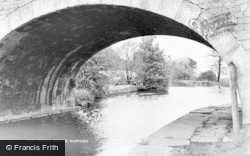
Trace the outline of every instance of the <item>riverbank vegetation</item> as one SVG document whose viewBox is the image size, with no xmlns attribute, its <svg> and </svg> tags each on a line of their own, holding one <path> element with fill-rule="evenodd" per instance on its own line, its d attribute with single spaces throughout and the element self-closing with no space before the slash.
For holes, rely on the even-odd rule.
<svg viewBox="0 0 250 156">
<path fill-rule="evenodd" d="M 160 49 L 158 44 L 155 43 L 155 36 L 150 36 L 148 37 L 142 37 L 140 42 L 125 41 L 120 47 L 115 49 L 111 47 L 109 47 L 99 52 L 86 62 L 81 68 L 77 75 L 75 83 L 76 83 L 75 91 L 76 99 L 89 100 L 97 99 L 108 95 L 109 85 L 133 85 L 137 86 L 139 91 L 162 90 L 167 91 L 170 85 L 187 86 L 181 81 L 201 81 L 216 82 L 212 84 L 219 84 L 223 86 L 230 86 L 227 80 L 221 78 L 221 73 L 225 74 L 226 69 L 222 66 L 220 57 L 214 52 L 210 56 L 214 60 L 210 70 L 199 72 L 197 69 L 197 61 L 191 58 L 185 57 L 174 60 L 168 54 L 166 57 L 165 51 Z"/>
<path fill-rule="evenodd" d="M 141 60 L 141 69 L 140 67 L 137 73 L 136 82 L 140 90 L 167 90 L 169 85 L 170 65 L 170 58 L 166 58 L 163 53 L 164 51 L 160 49 L 158 44 L 155 45 L 153 44 L 154 38 L 142 38 L 142 42 L 140 43 L 139 50 L 136 55 L 137 59 L 136 60 L 142 59 Z"/>
<path fill-rule="evenodd" d="M 161 51 L 158 44 L 154 44 L 154 37 L 150 37 L 148 38 L 142 38 L 141 42 L 138 46 L 134 43 L 129 42 L 125 43 L 116 51 L 111 48 L 107 48 L 95 55 L 90 59 L 84 63 L 76 77 L 75 94 L 77 101 L 92 100 L 100 98 L 106 96 L 108 90 L 110 85 L 136 85 L 139 89 L 144 90 L 167 90 L 169 85 L 170 65 L 170 59 L 165 59 L 164 52 L 162 49 Z"/>
</svg>

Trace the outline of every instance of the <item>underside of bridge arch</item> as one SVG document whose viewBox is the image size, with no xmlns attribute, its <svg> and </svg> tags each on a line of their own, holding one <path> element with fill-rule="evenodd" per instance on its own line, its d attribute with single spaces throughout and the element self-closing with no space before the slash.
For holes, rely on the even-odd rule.
<svg viewBox="0 0 250 156">
<path fill-rule="evenodd" d="M 56 83 L 60 83 L 57 77 L 68 79 L 63 86 L 70 90 L 71 83 L 69 78 L 75 75 L 80 66 L 88 59 L 98 51 L 115 43 L 133 37 L 149 35 L 168 35 L 184 37 L 204 44 L 211 47 L 211 45 L 199 35 L 187 27 L 173 20 L 154 13 L 143 10 L 121 6 L 101 5 L 88 5 L 69 8 L 51 13 L 32 20 L 11 32 L 0 41 L 0 72 L 1 88 L 0 92 L 1 106 L 2 111 L 19 109 L 29 111 L 39 108 L 42 105 L 51 105 L 53 97 L 53 89 Z M 58 95 L 63 93 L 54 93 Z"/>
</svg>

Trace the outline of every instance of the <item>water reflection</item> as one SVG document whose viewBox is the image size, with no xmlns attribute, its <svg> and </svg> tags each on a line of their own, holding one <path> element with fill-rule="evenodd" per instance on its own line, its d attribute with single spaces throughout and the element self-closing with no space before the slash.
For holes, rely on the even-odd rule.
<svg viewBox="0 0 250 156">
<path fill-rule="evenodd" d="M 66 155 L 72 156 L 76 155 L 89 156 L 118 156 L 126 155 L 126 153 L 143 139 L 166 124 L 197 108 L 204 107 L 211 105 L 218 105 L 230 103 L 229 89 L 223 88 L 220 94 L 215 88 L 201 87 L 192 87 L 188 88 L 184 87 L 173 87 L 168 94 L 142 93 L 131 93 L 123 95 L 115 96 L 104 99 L 91 108 L 72 113 L 67 113 L 45 117 L 38 119 L 34 119 L 0 126 L 0 139 L 67 139 L 68 143 L 66 145 Z"/>
</svg>

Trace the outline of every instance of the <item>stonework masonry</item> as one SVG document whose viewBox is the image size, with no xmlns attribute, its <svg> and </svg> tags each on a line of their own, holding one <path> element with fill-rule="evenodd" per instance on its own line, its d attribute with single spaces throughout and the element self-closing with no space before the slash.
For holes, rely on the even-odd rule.
<svg viewBox="0 0 250 156">
<path fill-rule="evenodd" d="M 18 45 L 30 36 L 29 30 L 35 30 L 36 26 L 40 26 L 44 33 L 53 29 L 53 22 L 49 21 L 49 15 L 54 12 L 53 16 L 55 16 L 60 23 L 61 14 L 65 14 L 68 8 L 76 7 L 75 12 L 77 12 L 77 6 L 109 5 L 116 6 L 121 6 L 149 11 L 156 14 L 166 17 L 182 24 L 198 33 L 209 43 L 214 47 L 227 63 L 232 62 L 236 65 L 238 81 L 237 83 L 243 109 L 243 120 L 244 124 L 250 124 L 250 9 L 249 0 L 135 0 L 50 0 L 0 0 L 0 63 L 4 62 L 4 58 L 17 49 Z M 60 69 L 54 63 L 45 73 L 51 73 L 50 78 L 36 77 L 36 86 L 32 89 L 32 81 L 28 83 L 31 89 L 37 90 L 33 96 L 42 97 L 47 95 L 48 89 L 51 93 L 54 88 L 48 87 L 51 89 L 43 88 L 48 84 L 54 85 L 57 82 L 53 73 L 55 68 L 58 74 Z M 58 65 L 68 55 L 65 51 L 56 61 Z M 193 39 L 205 43 L 193 35 L 191 30 L 182 36 L 193 36 Z M 38 56 L 42 58 L 41 62 L 47 59 L 47 55 Z M 137 35 L 138 36 L 147 34 L 147 28 L 145 31 Z M 152 33 L 157 34 L 157 28 L 152 29 Z M 119 39 L 121 40 L 134 36 L 132 35 Z M 22 25 L 22 31 L 16 29 Z M 60 44 L 56 40 L 53 45 Z M 86 54 L 87 58 L 94 54 Z M 64 40 L 67 41 L 72 39 L 70 37 Z M 75 18 L 70 16 L 69 21 Z M 49 81 L 52 76 L 54 81 Z M 69 52 L 75 48 L 69 48 Z M 9 82 L 5 81 L 5 87 Z M 10 61 L 16 58 L 9 58 Z M 22 54 L 20 56 L 26 56 L 26 54 Z M 26 96 L 31 96 L 28 92 Z M 178 31 L 180 34 L 185 32 Z M 4 70 L 1 66 L 0 71 Z M 24 25 L 30 25 L 25 28 Z M 74 30 L 78 29 L 76 25 Z M 171 35 L 172 32 L 167 33 Z M 46 100 L 52 100 L 48 98 Z"/>
</svg>

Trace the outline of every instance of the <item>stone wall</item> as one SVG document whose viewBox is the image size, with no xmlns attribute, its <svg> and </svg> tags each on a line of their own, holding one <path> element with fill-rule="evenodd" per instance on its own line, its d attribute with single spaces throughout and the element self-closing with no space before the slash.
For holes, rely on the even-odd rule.
<svg viewBox="0 0 250 156">
<path fill-rule="evenodd" d="M 21 88 L 29 88 L 32 92 L 23 92 L 19 87 L 19 93 L 15 96 L 20 99 L 28 97 L 28 102 L 34 103 L 38 97 L 46 96 L 45 102 L 51 101 L 51 97 L 46 94 L 51 94 L 57 78 L 65 66 L 78 61 L 79 56 L 84 56 L 84 60 L 90 57 L 97 51 L 113 43 L 132 37 L 147 35 L 171 35 L 184 37 L 195 40 L 209 46 L 211 44 L 216 51 L 222 56 L 225 62 L 233 62 L 237 69 L 237 75 L 238 79 L 237 83 L 243 108 L 243 122 L 250 124 L 250 43 L 250 13 L 249 0 L 135 0 L 33 0 L 0 0 L 0 38 L 2 38 L 0 45 L 0 53 L 1 65 L 9 61 L 12 66 L 2 65 L 1 70 L 10 73 L 8 76 L 20 76 L 13 71 L 19 68 L 24 73 L 29 67 L 35 71 L 28 71 L 32 76 L 31 80 L 24 80 L 29 79 L 26 75 L 21 78 L 24 82 L 20 83 Z M 104 33 L 104 31 L 93 31 L 92 34 L 82 34 L 85 38 L 80 38 L 74 42 L 72 37 L 68 32 L 70 28 L 77 30 L 81 27 L 75 13 L 83 10 L 76 10 L 81 7 L 69 8 L 73 6 L 88 6 L 93 8 L 92 4 L 107 5 L 115 5 L 124 6 L 132 12 L 122 15 L 131 21 L 123 23 L 132 27 L 120 31 L 120 27 L 114 27 L 112 31 L 116 32 L 108 40 L 107 34 L 97 40 L 92 40 L 93 36 Z M 19 66 L 15 66 L 13 59 L 19 55 L 26 58 L 22 60 L 23 64 L 28 66 L 25 70 Z M 40 61 L 46 62 L 44 70 L 40 71 L 39 62 L 32 63 L 32 54 L 36 54 Z M 8 89 L 13 90 L 13 86 L 6 78 L 4 82 Z M 93 21 L 86 19 L 82 24 L 89 22 L 101 21 L 97 16 L 93 16 Z M 94 29 L 92 24 L 81 30 L 89 31 Z M 32 49 L 28 43 L 28 39 L 33 45 L 42 48 Z M 152 20 L 151 23 L 145 23 L 149 21 L 139 21 L 146 18 Z M 174 22 L 178 22 L 184 25 L 176 25 L 174 30 L 173 25 Z M 85 54 L 79 53 L 84 47 L 87 52 Z M 159 17 L 159 20 L 154 21 L 153 15 Z M 108 30 L 112 21 L 104 27 Z M 48 87 L 43 91 L 44 82 Z M 74 59 L 68 60 L 71 56 L 75 54 Z M 62 52 L 53 51 L 55 47 Z M 64 22 L 66 17 L 71 23 Z M 135 21 L 135 20 L 139 15 L 143 17 Z M 62 28 L 65 27 L 57 32 L 56 27 Z M 22 42 L 26 42 L 23 46 L 19 47 Z M 83 31 L 79 31 L 75 36 L 79 35 Z M 44 74 L 49 75 L 48 79 L 45 78 Z M 191 30 L 185 31 L 187 26 Z M 46 39 L 41 40 L 44 34 Z M 192 30 L 196 31 L 200 36 L 193 32 Z M 145 10 L 151 12 L 142 13 Z M 115 20 L 107 17 L 107 20 Z M 117 20 L 125 20 L 118 17 Z M 16 55 L 9 55 L 15 52 Z M 121 8 L 121 12 L 126 8 Z M 95 10 L 97 13 L 101 10 Z M 69 16 L 70 13 L 75 16 Z M 120 38 L 114 38 L 118 35 Z M 106 22 L 102 21 L 102 25 Z M 63 37 L 63 41 L 59 40 Z M 83 41 L 78 43 L 80 39 Z M 28 61 L 26 57 L 30 57 Z M 40 34 L 35 34 L 39 31 Z M 5 38 L 2 37 L 8 34 Z M 74 26 L 73 21 L 76 22 Z"/>
<path fill-rule="evenodd" d="M 242 46 L 246 51 L 249 57 L 250 57 L 250 5 L 248 5 L 246 9 L 240 16 L 236 18 L 238 24 L 236 28 L 235 26 L 235 32 L 234 34 L 237 39 Z"/>
</svg>

